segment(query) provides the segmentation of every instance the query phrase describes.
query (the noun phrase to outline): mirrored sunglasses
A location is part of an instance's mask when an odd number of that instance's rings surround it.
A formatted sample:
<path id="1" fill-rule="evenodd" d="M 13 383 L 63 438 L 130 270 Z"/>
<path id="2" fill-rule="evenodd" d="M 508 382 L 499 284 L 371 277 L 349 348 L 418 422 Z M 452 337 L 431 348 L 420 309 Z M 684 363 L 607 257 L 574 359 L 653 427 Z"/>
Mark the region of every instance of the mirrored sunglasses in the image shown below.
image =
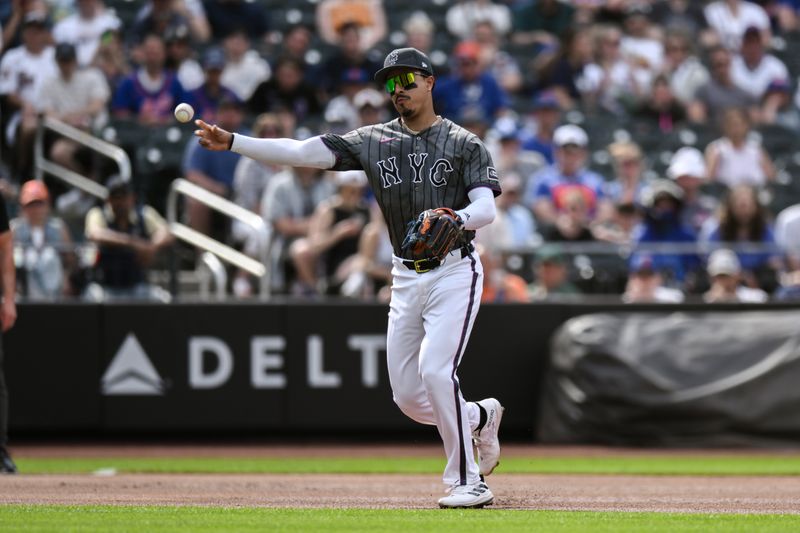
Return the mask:
<path id="1" fill-rule="evenodd" d="M 385 84 L 385 88 L 388 94 L 393 94 L 398 86 L 404 89 L 412 89 L 417 87 L 415 80 L 416 80 L 416 76 L 412 71 L 407 73 L 403 73 L 386 79 Z M 419 74 L 421 78 L 425 75 Z"/>

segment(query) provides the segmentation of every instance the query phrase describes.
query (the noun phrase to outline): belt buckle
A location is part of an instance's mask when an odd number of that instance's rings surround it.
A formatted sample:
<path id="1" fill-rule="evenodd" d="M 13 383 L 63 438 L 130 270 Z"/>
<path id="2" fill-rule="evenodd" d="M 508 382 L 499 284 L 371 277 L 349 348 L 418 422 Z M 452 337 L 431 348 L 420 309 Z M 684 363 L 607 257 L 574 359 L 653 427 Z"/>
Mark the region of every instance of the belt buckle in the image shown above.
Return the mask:
<path id="1" fill-rule="evenodd" d="M 413 261 L 415 272 L 419 273 L 423 273 L 428 272 L 432 269 L 428 268 L 423 268 L 420 266 L 422 262 L 427 261 L 427 259 L 419 259 L 421 260 L 417 260 Z"/>

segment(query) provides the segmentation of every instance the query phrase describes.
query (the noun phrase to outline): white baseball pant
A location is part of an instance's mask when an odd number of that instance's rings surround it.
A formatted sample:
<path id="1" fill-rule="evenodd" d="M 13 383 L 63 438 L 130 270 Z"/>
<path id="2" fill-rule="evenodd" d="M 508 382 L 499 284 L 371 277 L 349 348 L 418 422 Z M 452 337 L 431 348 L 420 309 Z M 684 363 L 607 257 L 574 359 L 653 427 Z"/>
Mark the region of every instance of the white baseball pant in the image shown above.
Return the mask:
<path id="1" fill-rule="evenodd" d="M 449 254 L 438 268 L 421 274 L 407 268 L 398 257 L 393 258 L 393 277 L 387 337 L 387 357 L 389 378 L 395 402 L 408 417 L 423 424 L 436 425 L 444 444 L 447 462 L 443 477 L 444 484 L 451 485 L 477 483 L 480 479 L 479 469 L 474 457 L 471 436 L 472 430 L 479 425 L 479 407 L 474 403 L 467 403 L 462 396 L 456 372 L 471 332 L 479 307 L 482 290 L 483 270 L 476 251 L 463 258 L 459 249 Z"/>

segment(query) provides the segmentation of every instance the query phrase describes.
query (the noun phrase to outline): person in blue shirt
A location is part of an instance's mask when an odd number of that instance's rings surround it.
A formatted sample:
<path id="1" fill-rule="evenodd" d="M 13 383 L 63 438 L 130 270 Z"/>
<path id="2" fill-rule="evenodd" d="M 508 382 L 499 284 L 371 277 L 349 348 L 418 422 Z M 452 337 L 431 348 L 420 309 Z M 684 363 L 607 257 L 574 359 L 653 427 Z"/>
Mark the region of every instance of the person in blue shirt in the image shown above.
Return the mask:
<path id="1" fill-rule="evenodd" d="M 573 190 L 579 190 L 585 201 L 592 220 L 605 220 L 613 211 L 613 207 L 603 192 L 605 180 L 600 175 L 585 168 L 587 153 L 588 138 L 584 130 L 577 126 L 569 124 L 561 126 L 555 130 L 553 138 L 555 147 L 555 163 L 537 172 L 529 178 L 523 200 L 533 211 L 539 224 L 554 225 L 559 213 L 565 210 L 566 200 Z"/>
<path id="2" fill-rule="evenodd" d="M 535 128 L 535 132 L 523 138 L 522 149 L 533 151 L 541 154 L 549 165 L 555 162 L 553 135 L 556 128 L 560 124 L 562 114 L 558 100 L 551 91 L 543 91 L 534 97 L 531 114 Z"/>
<path id="3" fill-rule="evenodd" d="M 220 48 L 214 47 L 207 50 L 203 59 L 203 65 L 205 76 L 205 82 L 198 88 L 191 92 L 190 104 L 193 105 L 196 115 L 204 120 L 218 121 L 217 114 L 220 103 L 224 99 L 235 100 L 239 99 L 233 91 L 221 83 L 221 77 L 226 63 L 225 52 Z"/>
<path id="4" fill-rule="evenodd" d="M 701 265 L 697 252 L 683 249 L 666 250 L 653 246 L 661 244 L 667 247 L 671 244 L 684 245 L 696 243 L 696 235 L 681 222 L 680 212 L 682 207 L 683 191 L 669 179 L 658 179 L 653 181 L 644 195 L 645 216 L 634 237 L 637 251 L 648 251 L 652 256 L 653 268 L 662 275 L 667 285 L 692 287 L 693 277 Z"/>
<path id="5" fill-rule="evenodd" d="M 480 56 L 481 48 L 478 43 L 471 41 L 463 41 L 454 48 L 454 56 L 456 67 L 453 74 L 438 80 L 433 90 L 433 94 L 436 111 L 444 117 L 460 123 L 465 116 L 473 117 L 480 116 L 489 124 L 508 107 L 507 95 L 493 76 L 485 71 L 485 66 L 481 64 Z"/>
<path id="6" fill-rule="evenodd" d="M 190 181 L 222 197 L 230 198 L 233 186 L 233 179 L 236 167 L 239 161 L 240 155 L 232 151 L 211 151 L 202 149 L 195 141 L 189 141 L 184 157 L 183 170 L 184 177 Z M 188 198 L 186 202 L 189 225 L 196 230 L 206 234 L 210 234 L 225 231 L 216 220 L 212 220 L 212 211 L 205 205 Z M 235 97 L 220 99 L 217 115 L 217 122 L 220 127 L 230 131 L 237 131 L 241 128 L 244 117 L 242 102 Z"/>

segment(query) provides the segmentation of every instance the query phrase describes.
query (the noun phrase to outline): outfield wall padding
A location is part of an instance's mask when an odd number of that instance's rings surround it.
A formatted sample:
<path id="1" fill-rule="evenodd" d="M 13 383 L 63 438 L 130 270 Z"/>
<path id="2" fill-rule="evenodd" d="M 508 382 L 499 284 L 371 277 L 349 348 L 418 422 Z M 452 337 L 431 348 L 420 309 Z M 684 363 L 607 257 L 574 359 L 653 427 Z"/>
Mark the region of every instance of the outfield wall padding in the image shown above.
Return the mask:
<path id="1" fill-rule="evenodd" d="M 6 376 L 9 385 L 12 435 L 124 435 L 149 434 L 233 437 L 312 433 L 333 436 L 420 433 L 420 426 L 406 418 L 393 403 L 385 362 L 385 333 L 388 309 L 385 305 L 338 302 L 304 304 L 278 302 L 267 304 L 19 304 L 19 322 L 4 338 Z M 701 324 L 708 311 L 737 315 L 749 309 L 799 311 L 799 306 L 641 306 L 565 304 L 483 305 L 459 371 L 462 392 L 470 400 L 496 395 L 507 408 L 502 429 L 517 438 L 534 440 L 540 427 L 540 404 L 553 333 L 572 317 L 601 312 L 613 317 L 621 313 L 640 312 L 642 325 L 667 313 L 695 312 L 693 320 Z M 726 350 L 730 345 L 719 337 L 719 350 Z M 594 365 L 602 381 L 606 370 Z M 640 417 L 649 417 L 645 407 Z"/>

